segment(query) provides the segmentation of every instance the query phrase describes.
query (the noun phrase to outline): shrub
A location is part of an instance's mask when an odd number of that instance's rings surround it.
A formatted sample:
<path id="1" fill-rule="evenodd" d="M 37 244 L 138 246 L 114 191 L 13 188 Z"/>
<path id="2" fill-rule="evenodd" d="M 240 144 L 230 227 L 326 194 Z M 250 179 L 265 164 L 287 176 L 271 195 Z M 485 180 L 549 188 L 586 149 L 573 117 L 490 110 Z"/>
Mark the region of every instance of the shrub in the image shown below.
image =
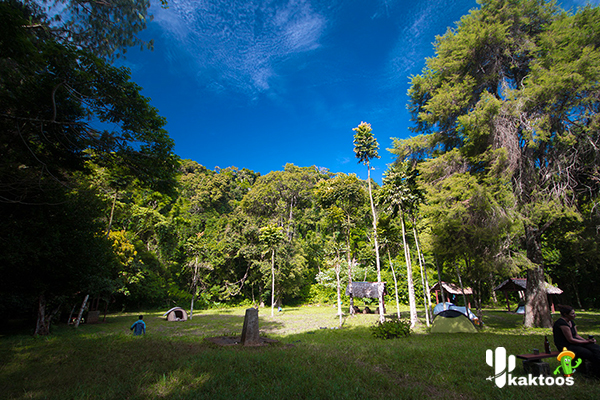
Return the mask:
<path id="1" fill-rule="evenodd" d="M 382 322 L 378 322 L 370 328 L 372 333 L 376 338 L 389 339 L 408 336 L 411 334 L 410 321 L 403 319 L 394 318 L 390 318 Z"/>

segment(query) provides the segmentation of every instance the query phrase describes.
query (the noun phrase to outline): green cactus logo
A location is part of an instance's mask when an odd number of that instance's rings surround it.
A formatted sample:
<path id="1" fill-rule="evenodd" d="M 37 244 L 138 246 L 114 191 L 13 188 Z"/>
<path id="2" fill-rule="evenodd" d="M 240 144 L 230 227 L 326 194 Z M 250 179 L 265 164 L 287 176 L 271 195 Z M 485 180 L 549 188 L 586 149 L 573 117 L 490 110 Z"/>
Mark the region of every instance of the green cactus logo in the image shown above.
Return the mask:
<path id="1" fill-rule="evenodd" d="M 562 364 L 558 366 L 554 372 L 555 375 L 559 374 L 559 372 L 562 368 L 563 375 L 566 377 L 570 377 L 574 373 L 576 368 L 581 364 L 582 360 L 578 359 L 574 366 L 571 361 L 575 358 L 575 354 L 571 351 L 570 351 L 563 347 L 563 351 L 557 356 L 557 360 Z"/>

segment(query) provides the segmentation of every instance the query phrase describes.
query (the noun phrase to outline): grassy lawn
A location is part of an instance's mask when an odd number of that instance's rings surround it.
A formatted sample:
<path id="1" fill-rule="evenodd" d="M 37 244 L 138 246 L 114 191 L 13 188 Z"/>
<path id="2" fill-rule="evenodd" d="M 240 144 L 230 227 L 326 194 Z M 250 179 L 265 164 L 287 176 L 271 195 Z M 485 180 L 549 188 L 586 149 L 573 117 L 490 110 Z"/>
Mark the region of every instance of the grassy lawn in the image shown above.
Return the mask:
<path id="1" fill-rule="evenodd" d="M 425 326 L 420 327 L 408 338 L 388 340 L 374 339 L 368 328 L 377 320 L 377 315 L 360 315 L 346 319 L 343 329 L 336 329 L 338 321 L 332 306 L 287 308 L 271 319 L 269 308 L 259 311 L 261 333 L 280 342 L 275 345 L 257 348 L 221 347 L 202 340 L 206 337 L 241 334 L 245 309 L 202 310 L 187 322 L 166 322 L 159 312 L 146 314 L 147 334 L 143 337 L 132 337 L 128 327 L 138 318 L 134 313 L 109 315 L 106 323 L 80 326 L 77 330 L 67 326 L 55 326 L 52 336 L 45 338 L 14 335 L 0 337 L 0 398 L 5 399 L 415 399 L 419 398 L 452 399 L 600 399 L 600 381 L 575 375 L 575 385 L 558 387 L 539 386 L 529 387 L 507 386 L 500 388 L 486 379 L 493 371 L 485 362 L 485 350 L 503 346 L 510 355 L 530 352 L 534 348 L 543 349 L 544 334 L 551 340 L 551 330 L 521 328 L 522 316 L 489 310 L 484 313 L 486 327 L 478 334 L 429 334 Z M 600 335 L 600 313 L 579 311 L 577 321 L 580 333 Z M 525 376 L 521 363 L 518 359 L 513 376 Z M 550 359 L 551 370 L 558 366 L 558 361 Z"/>

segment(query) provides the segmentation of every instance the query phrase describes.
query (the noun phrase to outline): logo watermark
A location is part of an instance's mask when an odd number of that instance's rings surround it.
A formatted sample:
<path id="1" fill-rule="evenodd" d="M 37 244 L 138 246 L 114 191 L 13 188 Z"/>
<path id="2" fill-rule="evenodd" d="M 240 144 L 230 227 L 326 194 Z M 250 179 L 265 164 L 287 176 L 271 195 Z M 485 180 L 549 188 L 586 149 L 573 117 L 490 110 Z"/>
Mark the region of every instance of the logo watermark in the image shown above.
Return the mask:
<path id="1" fill-rule="evenodd" d="M 510 386 L 561 386 L 566 385 L 571 387 L 574 383 L 574 379 L 572 376 L 556 377 L 540 375 L 534 377 L 531 373 L 527 376 L 514 376 L 510 373 L 516 368 L 516 359 L 514 355 L 507 355 L 505 347 L 499 347 L 494 350 L 488 349 L 486 352 L 486 362 L 490 367 L 494 368 L 494 375 L 488 377 L 487 380 L 493 380 L 498 387 L 501 388 L 507 385 Z"/>

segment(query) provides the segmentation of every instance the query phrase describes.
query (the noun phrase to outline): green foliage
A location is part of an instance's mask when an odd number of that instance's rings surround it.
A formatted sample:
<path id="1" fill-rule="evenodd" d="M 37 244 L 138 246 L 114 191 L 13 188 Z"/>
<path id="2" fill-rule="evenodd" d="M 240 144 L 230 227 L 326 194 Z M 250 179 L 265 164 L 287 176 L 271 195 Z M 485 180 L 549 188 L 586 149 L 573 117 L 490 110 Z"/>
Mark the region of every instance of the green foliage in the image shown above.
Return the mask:
<path id="1" fill-rule="evenodd" d="M 128 47 L 136 46 L 153 49 L 153 41 L 146 42 L 136 35 L 146 28 L 148 22 L 152 21 L 153 16 L 149 15 L 150 1 L 144 0 L 96 1 L 85 0 L 81 1 L 61 0 L 39 0 L 34 3 L 42 5 L 50 4 L 56 7 L 64 7 L 61 14 L 57 15 L 53 18 L 52 29 L 61 40 L 68 43 L 74 42 L 81 48 L 108 59 L 118 58 L 126 53 Z M 161 0 L 162 7 L 167 7 L 167 0 Z"/>
<path id="2" fill-rule="evenodd" d="M 370 327 L 371 333 L 375 338 L 384 339 L 392 339 L 409 336 L 411 333 L 411 324 L 409 320 L 400 319 L 396 318 L 387 318 L 382 322 L 378 321 L 377 323 Z"/>
<path id="3" fill-rule="evenodd" d="M 367 165 L 369 164 L 371 159 L 376 158 L 380 158 L 378 151 L 379 145 L 372 132 L 371 124 L 362 121 L 360 125 L 352 129 L 356 132 L 354 136 L 354 150 L 356 158 L 358 158 L 360 163 Z"/>
<path id="4" fill-rule="evenodd" d="M 582 211 L 597 202 L 600 186 L 590 177 L 597 176 L 600 157 L 599 121 L 600 65 L 599 42 L 600 8 L 588 6 L 571 13 L 561 11 L 555 2 L 531 0 L 487 0 L 481 2 L 481 8 L 463 17 L 455 28 L 436 38 L 436 56 L 428 60 L 422 74 L 411 78 L 409 105 L 417 137 L 405 140 L 395 140 L 396 154 L 403 160 L 419 164 L 420 178 L 428 192 L 428 222 L 431 227 L 433 250 L 441 256 L 462 260 L 473 283 L 480 283 L 488 272 L 505 275 L 515 271 L 515 267 L 530 267 L 531 281 L 540 286 L 544 261 L 545 246 L 553 246 L 547 234 L 558 221 L 585 219 Z M 542 289 L 538 297 L 529 296 L 530 302 L 546 302 Z M 534 323 L 548 325 L 551 321 L 536 314 Z"/>

